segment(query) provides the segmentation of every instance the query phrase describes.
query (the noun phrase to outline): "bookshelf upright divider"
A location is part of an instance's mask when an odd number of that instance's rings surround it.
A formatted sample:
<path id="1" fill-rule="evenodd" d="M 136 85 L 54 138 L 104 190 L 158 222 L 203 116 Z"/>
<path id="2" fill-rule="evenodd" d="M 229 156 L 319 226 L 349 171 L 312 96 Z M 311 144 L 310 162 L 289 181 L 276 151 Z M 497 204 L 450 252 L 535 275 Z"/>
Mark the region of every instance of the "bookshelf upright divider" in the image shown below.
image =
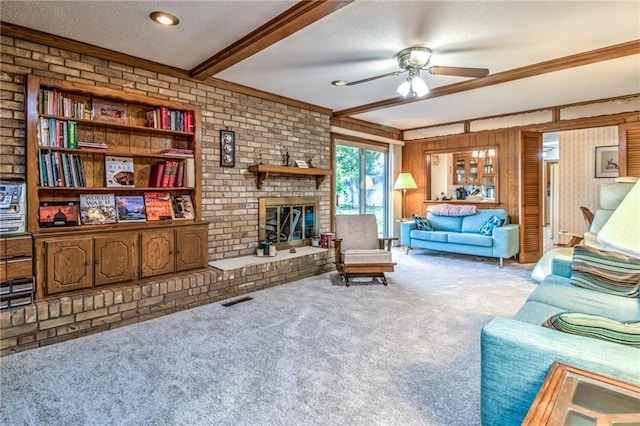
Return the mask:
<path id="1" fill-rule="evenodd" d="M 36 297 L 41 298 L 54 294 L 78 291 L 101 285 L 127 282 L 153 276 L 207 267 L 207 223 L 202 221 L 201 192 L 201 118 L 199 106 L 111 89 L 37 76 L 29 75 L 26 82 L 26 130 L 27 230 L 33 234 L 35 251 Z M 148 220 L 141 208 L 140 199 L 179 201 L 180 205 L 173 203 L 171 208 L 191 208 L 190 214 L 163 215 L 157 220 Z M 67 273 L 56 273 L 56 268 L 66 268 Z"/>

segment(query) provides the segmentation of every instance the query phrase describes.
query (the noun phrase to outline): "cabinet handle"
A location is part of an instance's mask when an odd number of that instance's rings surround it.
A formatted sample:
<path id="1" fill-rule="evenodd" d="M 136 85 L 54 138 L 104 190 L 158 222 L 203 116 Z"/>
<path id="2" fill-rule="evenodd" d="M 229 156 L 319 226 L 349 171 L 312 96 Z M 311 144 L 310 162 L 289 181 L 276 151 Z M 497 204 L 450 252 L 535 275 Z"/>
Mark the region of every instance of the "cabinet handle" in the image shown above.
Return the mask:
<path id="1" fill-rule="evenodd" d="M 100 260 L 98 259 L 96 259 L 95 262 L 96 265 L 99 265 L 100 264 Z"/>
<path id="2" fill-rule="evenodd" d="M 89 266 L 90 264 L 89 260 L 88 262 L 87 260 L 85 263 L 86 266 Z"/>
<path id="3" fill-rule="evenodd" d="M 172 255 L 173 253 L 174 252 L 170 250 L 169 253 L 169 255 Z"/>

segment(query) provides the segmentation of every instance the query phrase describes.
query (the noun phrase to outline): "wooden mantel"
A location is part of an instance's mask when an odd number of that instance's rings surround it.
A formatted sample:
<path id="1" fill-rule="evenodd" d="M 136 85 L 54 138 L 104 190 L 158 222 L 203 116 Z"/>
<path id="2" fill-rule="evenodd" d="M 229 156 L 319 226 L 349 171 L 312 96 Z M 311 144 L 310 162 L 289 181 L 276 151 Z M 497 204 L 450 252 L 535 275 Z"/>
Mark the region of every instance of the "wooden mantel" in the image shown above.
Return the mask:
<path id="1" fill-rule="evenodd" d="M 332 169 L 314 168 L 307 168 L 291 167 L 260 164 L 256 165 L 252 165 L 248 167 L 249 172 L 256 174 L 256 188 L 261 190 L 263 181 L 268 177 L 270 173 L 286 175 L 301 175 L 314 176 L 316 181 L 316 190 L 322 184 L 326 177 L 332 175 L 333 173 Z"/>

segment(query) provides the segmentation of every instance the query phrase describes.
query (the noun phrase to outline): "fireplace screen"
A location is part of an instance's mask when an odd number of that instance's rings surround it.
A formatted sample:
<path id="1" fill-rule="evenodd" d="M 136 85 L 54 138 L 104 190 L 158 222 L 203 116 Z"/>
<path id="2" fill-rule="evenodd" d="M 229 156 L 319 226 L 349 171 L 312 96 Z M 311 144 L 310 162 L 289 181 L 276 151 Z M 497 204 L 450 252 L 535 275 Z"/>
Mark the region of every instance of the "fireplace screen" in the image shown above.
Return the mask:
<path id="1" fill-rule="evenodd" d="M 268 241 L 275 244 L 280 248 L 289 246 L 308 245 L 312 237 L 317 236 L 318 210 L 318 203 L 315 198 L 307 197 L 295 197 L 291 198 L 263 198 L 259 200 L 259 237 L 260 241 Z"/>

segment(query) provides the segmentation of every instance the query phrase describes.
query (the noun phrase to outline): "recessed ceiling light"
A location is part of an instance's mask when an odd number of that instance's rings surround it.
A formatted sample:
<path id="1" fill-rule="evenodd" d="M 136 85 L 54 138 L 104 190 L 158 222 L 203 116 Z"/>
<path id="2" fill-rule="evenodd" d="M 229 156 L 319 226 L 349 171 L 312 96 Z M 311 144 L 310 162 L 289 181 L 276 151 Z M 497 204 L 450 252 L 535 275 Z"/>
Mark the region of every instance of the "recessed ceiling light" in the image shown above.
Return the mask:
<path id="1" fill-rule="evenodd" d="M 157 23 L 166 26 L 174 26 L 179 24 L 179 19 L 175 16 L 169 13 L 156 11 L 157 12 L 153 12 L 149 15 L 152 20 Z"/>

